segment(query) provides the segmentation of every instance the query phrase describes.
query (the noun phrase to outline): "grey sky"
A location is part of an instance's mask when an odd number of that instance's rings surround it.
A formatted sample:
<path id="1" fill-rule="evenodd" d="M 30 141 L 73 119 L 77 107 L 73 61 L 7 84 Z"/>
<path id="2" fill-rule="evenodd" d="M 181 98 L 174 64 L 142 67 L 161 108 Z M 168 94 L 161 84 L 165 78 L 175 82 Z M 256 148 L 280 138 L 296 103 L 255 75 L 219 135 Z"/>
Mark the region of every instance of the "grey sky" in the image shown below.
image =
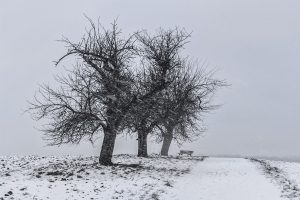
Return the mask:
<path id="1" fill-rule="evenodd" d="M 81 37 L 87 24 L 84 14 L 96 20 L 99 16 L 103 25 L 108 25 L 114 18 L 119 17 L 118 23 L 125 34 L 144 28 L 153 31 L 160 27 L 166 28 L 175 26 L 184 27 L 193 33 L 191 41 L 186 50 L 192 57 L 208 61 L 210 67 L 218 69 L 217 77 L 226 79 L 232 86 L 220 91 L 215 99 L 217 103 L 222 103 L 223 107 L 209 115 L 205 121 L 208 131 L 196 142 L 183 146 L 202 154 L 228 154 L 282 156 L 300 156 L 300 105 L 300 78 L 300 1 L 296 0 L 192 0 L 179 1 L 169 0 L 160 1 L 156 0 L 149 1 L 133 0 L 124 1 L 118 0 L 102 1 L 96 0 L 76 1 L 72 0 L 66 1 L 56 0 L 44 1 L 0 0 L 0 142 L 0 155 L 17 154 L 99 154 L 101 139 L 92 147 L 89 143 L 78 146 L 46 147 L 41 138 L 42 134 L 33 127 L 37 125 L 27 114 L 22 115 L 22 111 L 27 105 L 26 101 L 31 99 L 38 87 L 38 83 L 51 83 L 56 72 L 61 71 L 62 66 L 57 68 L 53 66 L 53 61 L 63 54 L 65 50 L 63 44 L 56 42 L 63 35 L 75 41 Z M 116 153 L 135 153 L 136 140 L 124 137 L 117 141 Z M 150 152 L 158 152 L 158 146 L 150 144 Z M 178 151 L 178 147 L 174 144 L 171 150 L 174 153 Z"/>

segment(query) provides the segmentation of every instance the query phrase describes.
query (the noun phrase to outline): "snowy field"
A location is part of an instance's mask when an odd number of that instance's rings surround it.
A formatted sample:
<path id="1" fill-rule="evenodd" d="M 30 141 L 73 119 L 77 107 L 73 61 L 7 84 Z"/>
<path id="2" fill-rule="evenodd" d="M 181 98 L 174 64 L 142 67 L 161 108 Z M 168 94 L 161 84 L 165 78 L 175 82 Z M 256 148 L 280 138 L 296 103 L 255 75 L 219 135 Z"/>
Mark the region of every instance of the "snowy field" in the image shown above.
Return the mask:
<path id="1" fill-rule="evenodd" d="M 190 167 L 201 161 L 203 157 L 185 158 L 180 159 L 172 158 L 161 158 L 157 156 L 150 158 L 142 159 L 135 156 L 123 155 L 119 155 L 114 157 L 113 161 L 119 165 L 108 167 L 102 166 L 97 163 L 97 157 L 40 157 L 36 156 L 18 157 L 0 157 L 0 199 L 53 199 L 61 200 L 68 199 L 72 200 L 79 199 L 102 199 L 106 200 L 113 199 L 155 199 L 169 187 L 180 177 L 190 172 Z"/>
<path id="2" fill-rule="evenodd" d="M 260 166 L 267 176 L 272 182 L 277 184 L 280 188 L 282 196 L 288 199 L 299 200 L 300 198 L 300 163 L 288 162 L 279 161 L 261 160 L 256 160 L 256 162 L 260 163 Z"/>
<path id="3" fill-rule="evenodd" d="M 275 161 L 268 161 L 269 164 L 282 170 L 288 178 L 296 184 L 297 184 L 298 187 L 300 187 L 300 163 L 289 162 Z"/>
<path id="4" fill-rule="evenodd" d="M 280 199 L 280 192 L 276 186 L 270 183 L 257 169 L 255 165 L 247 160 L 239 158 L 208 158 L 203 162 L 198 164 L 191 173 L 183 178 L 175 184 L 173 188 L 168 191 L 166 195 L 164 195 L 162 199 L 171 200 L 182 200 L 186 199 L 191 200 L 276 200 Z"/>
<path id="5" fill-rule="evenodd" d="M 113 160 L 118 165 L 107 167 L 97 164 L 97 157 L 42 157 L 36 156 L 14 157 L 0 157 L 0 199 L 53 199 L 57 200 L 72 199 L 110 199 L 141 200 L 145 199 L 164 200 L 285 200 L 300 200 L 300 163 L 236 158 L 224 158 L 182 157 L 165 157 L 153 156 L 149 158 L 140 158 L 128 155 L 116 155 Z"/>

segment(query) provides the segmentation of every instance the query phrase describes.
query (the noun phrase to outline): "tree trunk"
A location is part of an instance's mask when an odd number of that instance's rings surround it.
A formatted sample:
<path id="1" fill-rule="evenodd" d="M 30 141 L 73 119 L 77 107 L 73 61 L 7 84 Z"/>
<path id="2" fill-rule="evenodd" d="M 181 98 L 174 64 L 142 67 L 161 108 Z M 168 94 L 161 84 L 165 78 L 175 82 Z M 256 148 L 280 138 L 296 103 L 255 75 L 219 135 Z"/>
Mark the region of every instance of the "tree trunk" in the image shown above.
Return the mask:
<path id="1" fill-rule="evenodd" d="M 101 152 L 100 154 L 99 163 L 102 165 L 113 165 L 112 161 L 111 161 L 113 153 L 116 137 L 116 132 L 111 129 L 108 129 L 104 130 L 104 135 Z"/>
<path id="2" fill-rule="evenodd" d="M 164 156 L 168 156 L 169 149 L 172 141 L 173 137 L 172 135 L 168 135 L 164 136 L 163 140 L 163 144 L 161 150 L 161 155 Z"/>
<path id="3" fill-rule="evenodd" d="M 148 157 L 147 150 L 147 138 L 148 134 L 144 132 L 140 131 L 139 133 L 138 131 L 138 157 Z"/>

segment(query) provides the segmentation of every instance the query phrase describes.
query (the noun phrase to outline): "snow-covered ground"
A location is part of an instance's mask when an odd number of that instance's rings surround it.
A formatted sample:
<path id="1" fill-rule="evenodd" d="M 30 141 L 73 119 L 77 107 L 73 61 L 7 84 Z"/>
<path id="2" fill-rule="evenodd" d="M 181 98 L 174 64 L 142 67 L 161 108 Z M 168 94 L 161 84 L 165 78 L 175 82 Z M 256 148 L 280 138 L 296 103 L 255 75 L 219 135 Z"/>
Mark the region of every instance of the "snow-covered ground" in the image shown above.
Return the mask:
<path id="1" fill-rule="evenodd" d="M 275 183 L 280 187 L 281 191 L 282 197 L 285 197 L 291 200 L 299 200 L 300 198 L 300 163 L 285 162 L 281 161 L 259 160 L 255 160 L 254 158 L 254 162 L 260 163 L 260 166 L 270 180 Z"/>
<path id="2" fill-rule="evenodd" d="M 300 163 L 291 162 L 275 161 L 267 161 L 269 164 L 282 170 L 286 175 L 292 181 L 300 188 Z"/>
<path id="3" fill-rule="evenodd" d="M 42 157 L 36 156 L 14 157 L 0 157 L 0 200 L 7 199 L 52 199 L 56 200 L 73 199 L 108 199 L 142 200 L 146 199 L 163 200 L 282 200 L 293 200 L 300 199 L 298 192 L 300 185 L 300 164 L 286 162 L 236 158 L 217 158 L 187 157 L 165 157 L 153 156 L 149 158 L 140 158 L 128 155 L 118 155 L 112 160 L 119 165 L 107 167 L 97 164 L 97 157 L 73 157 L 69 156 L 59 157 Z"/>
<path id="4" fill-rule="evenodd" d="M 178 158 L 161 158 L 157 156 L 142 159 L 135 156 L 123 155 L 114 156 L 113 162 L 121 165 L 107 167 L 99 165 L 96 157 L 73 157 L 69 156 L 61 157 L 40 157 L 36 156 L 14 157 L 0 157 L 0 200 L 5 199 L 18 199 L 22 200 L 29 199 L 50 199 L 61 200 L 68 199 L 72 200 L 79 199 L 102 199 L 106 200 L 113 199 L 154 199 L 162 193 L 179 177 L 189 173 L 190 167 L 202 160 L 202 157 L 186 158 L 176 159 Z"/>
<path id="5" fill-rule="evenodd" d="M 162 199 L 169 200 L 182 200 L 186 199 L 191 200 L 280 200 L 280 191 L 276 185 L 271 184 L 269 180 L 266 179 L 264 175 L 259 172 L 254 164 L 245 159 L 235 158 L 207 158 L 204 162 L 198 163 L 194 168 L 190 174 L 182 178 L 175 184 L 173 188 L 169 189 Z"/>

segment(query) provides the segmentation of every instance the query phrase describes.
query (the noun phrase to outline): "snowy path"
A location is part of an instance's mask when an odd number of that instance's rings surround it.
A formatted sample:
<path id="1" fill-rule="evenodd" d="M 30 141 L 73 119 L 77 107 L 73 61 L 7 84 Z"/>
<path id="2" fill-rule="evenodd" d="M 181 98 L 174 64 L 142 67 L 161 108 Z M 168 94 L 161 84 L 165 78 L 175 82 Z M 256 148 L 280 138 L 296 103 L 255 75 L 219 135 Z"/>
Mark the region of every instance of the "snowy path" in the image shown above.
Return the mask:
<path id="1" fill-rule="evenodd" d="M 282 199 L 280 189 L 275 185 L 271 183 L 255 165 L 248 160 L 244 159 L 226 158 L 208 158 L 203 162 L 198 163 L 192 170 L 190 174 L 180 179 L 163 195 L 161 195 L 159 199 L 172 200 L 183 200 L 187 199 L 192 200 L 267 200 L 278 200 Z"/>
<path id="2" fill-rule="evenodd" d="M 279 186 L 281 190 L 282 196 L 287 198 L 291 200 L 299 200 L 300 198 L 299 175 L 299 171 L 300 167 L 299 163 L 292 163 L 276 161 L 272 161 L 256 159 L 251 159 L 254 163 L 258 164 L 260 169 L 262 169 L 266 175 L 267 178 L 270 179 Z M 295 172 L 293 173 L 290 172 Z"/>

